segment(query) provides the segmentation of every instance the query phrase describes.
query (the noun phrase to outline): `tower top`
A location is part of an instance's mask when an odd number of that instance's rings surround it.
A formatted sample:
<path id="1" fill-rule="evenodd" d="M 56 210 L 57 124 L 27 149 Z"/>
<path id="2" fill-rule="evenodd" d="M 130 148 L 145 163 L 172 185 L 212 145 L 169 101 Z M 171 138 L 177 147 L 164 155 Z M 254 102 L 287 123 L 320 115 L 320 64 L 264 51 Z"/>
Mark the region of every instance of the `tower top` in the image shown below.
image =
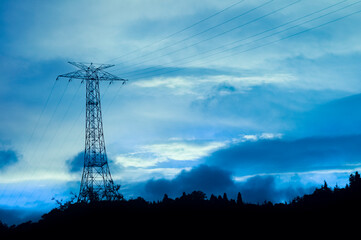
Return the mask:
<path id="1" fill-rule="evenodd" d="M 103 70 L 104 69 L 109 68 L 114 66 L 116 65 L 110 64 L 86 63 L 84 62 L 68 62 L 68 63 L 73 65 L 80 69 L 76 71 L 65 74 L 60 75 L 57 77 L 57 81 L 60 78 L 67 78 L 70 80 L 74 79 L 89 80 L 108 81 L 112 82 L 113 81 L 122 81 L 124 85 L 128 80 L 116 76 L 110 73 Z"/>

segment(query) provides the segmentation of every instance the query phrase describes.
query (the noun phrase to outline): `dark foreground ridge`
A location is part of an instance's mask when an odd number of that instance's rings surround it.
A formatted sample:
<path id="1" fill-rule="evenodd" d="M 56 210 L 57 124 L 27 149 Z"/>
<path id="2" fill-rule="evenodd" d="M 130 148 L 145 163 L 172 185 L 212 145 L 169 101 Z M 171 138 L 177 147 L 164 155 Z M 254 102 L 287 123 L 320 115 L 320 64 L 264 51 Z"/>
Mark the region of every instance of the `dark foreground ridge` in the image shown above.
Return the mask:
<path id="1" fill-rule="evenodd" d="M 123 234 L 132 234 L 127 236 L 138 237 L 172 233 L 172 238 L 188 233 L 192 236 L 199 233 L 203 237 L 218 233 L 231 234 L 242 232 L 249 232 L 257 235 L 281 231 L 292 231 L 301 234 L 306 230 L 313 231 L 321 230 L 325 227 L 329 228 L 336 227 L 330 233 L 345 228 L 349 233 L 355 225 L 355 230 L 360 228 L 361 198 L 361 182 L 360 173 L 350 174 L 349 183 L 345 188 L 329 188 L 326 183 L 311 194 L 295 198 L 292 202 L 276 204 L 269 202 L 261 204 L 252 204 L 244 203 L 240 192 L 236 200 L 228 199 L 226 194 L 217 197 L 213 195 L 208 199 L 202 191 L 195 191 L 189 194 L 184 193 L 180 198 L 172 199 L 165 194 L 162 201 L 154 202 L 148 202 L 141 198 L 108 202 L 102 201 L 88 204 L 84 203 L 70 203 L 64 204 L 46 214 L 37 223 L 29 222 L 10 227 L 0 223 L 0 236 L 36 236 L 48 238 L 59 237 L 91 236 L 98 234 L 116 235 Z"/>

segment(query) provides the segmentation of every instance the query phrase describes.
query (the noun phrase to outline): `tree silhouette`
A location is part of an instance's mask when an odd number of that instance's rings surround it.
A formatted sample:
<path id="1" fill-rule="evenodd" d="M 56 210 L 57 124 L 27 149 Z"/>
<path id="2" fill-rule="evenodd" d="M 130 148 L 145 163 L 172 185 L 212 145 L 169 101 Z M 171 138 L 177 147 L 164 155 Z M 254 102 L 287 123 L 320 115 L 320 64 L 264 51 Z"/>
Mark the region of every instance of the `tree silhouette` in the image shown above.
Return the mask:
<path id="1" fill-rule="evenodd" d="M 243 201 L 242 196 L 240 192 L 238 192 L 237 197 L 237 202 L 236 202 L 238 206 L 239 206 L 243 205 Z"/>
<path id="2" fill-rule="evenodd" d="M 356 174 L 351 174 L 349 178 L 349 180 L 350 188 L 356 190 L 360 190 L 361 186 L 361 180 L 360 175 L 357 170 L 355 173 Z"/>
<path id="3" fill-rule="evenodd" d="M 359 172 L 349 175 L 349 183 L 344 189 L 337 186 L 333 189 L 329 187 L 326 181 L 312 193 L 297 197 L 290 203 L 280 203 L 274 204 L 268 200 L 261 204 L 244 203 L 240 192 L 238 192 L 236 201 L 228 198 L 227 194 L 216 196 L 212 193 L 208 201 L 206 194 L 202 191 L 184 192 L 180 197 L 172 199 L 165 193 L 161 201 L 155 202 L 149 202 L 141 197 L 134 199 L 126 200 L 122 198 L 116 201 L 102 201 L 89 203 L 79 202 L 60 202 L 59 207 L 42 216 L 41 220 L 36 223 L 27 222 L 10 228 L 0 222 L 0 232 L 2 237 L 8 234 L 24 234 L 24 236 L 29 237 L 28 233 L 37 233 L 52 232 L 70 234 L 85 229 L 104 229 L 118 231 L 120 225 L 122 231 L 138 231 L 143 228 L 152 231 L 157 228 L 170 229 L 186 223 L 195 226 L 200 223 L 216 228 L 226 224 L 235 226 L 234 230 L 251 223 L 257 223 L 254 227 L 260 231 L 264 228 L 276 227 L 280 228 L 299 226 L 296 224 L 312 223 L 320 225 L 321 223 L 343 219 L 357 219 L 361 213 L 361 178 Z M 345 221 L 350 225 L 357 222 Z"/>

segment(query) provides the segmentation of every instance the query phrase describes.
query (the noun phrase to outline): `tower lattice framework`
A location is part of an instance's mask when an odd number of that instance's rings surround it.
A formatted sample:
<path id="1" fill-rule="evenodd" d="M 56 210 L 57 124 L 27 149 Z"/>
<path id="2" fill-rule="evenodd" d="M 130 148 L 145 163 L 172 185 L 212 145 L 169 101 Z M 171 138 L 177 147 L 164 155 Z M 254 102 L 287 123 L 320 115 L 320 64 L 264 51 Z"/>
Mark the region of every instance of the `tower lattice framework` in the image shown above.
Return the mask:
<path id="1" fill-rule="evenodd" d="M 102 70 L 113 66 L 115 65 L 103 64 L 84 63 L 74 62 L 68 62 L 71 64 L 81 69 L 80 70 L 58 76 L 58 78 L 79 79 L 86 82 L 86 115 L 84 164 L 78 201 L 87 202 L 106 200 L 113 200 L 120 196 L 119 195 L 112 179 L 108 163 L 104 137 L 101 106 L 101 100 L 99 86 L 99 81 L 121 81 L 123 85 L 127 80 L 120 78 L 105 71 Z"/>

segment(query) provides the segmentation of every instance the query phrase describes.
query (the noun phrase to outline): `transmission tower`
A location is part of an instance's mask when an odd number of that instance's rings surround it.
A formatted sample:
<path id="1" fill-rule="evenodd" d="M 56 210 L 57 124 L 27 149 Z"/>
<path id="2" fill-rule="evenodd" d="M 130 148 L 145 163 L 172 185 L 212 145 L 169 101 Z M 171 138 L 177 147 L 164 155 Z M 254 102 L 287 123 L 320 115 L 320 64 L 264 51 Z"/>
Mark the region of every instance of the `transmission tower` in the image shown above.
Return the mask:
<path id="1" fill-rule="evenodd" d="M 121 81 L 124 85 L 127 80 L 118 77 L 102 70 L 113 66 L 115 65 L 72 62 L 69 63 L 79 68 L 80 70 L 60 75 L 56 79 L 62 78 L 75 79 L 79 79 L 86 82 L 86 118 L 85 143 L 84 164 L 78 201 L 84 202 L 88 202 L 106 200 L 115 200 L 119 195 L 112 179 L 108 164 L 104 138 L 100 97 L 99 84 L 100 81 L 110 81 L 109 85 L 114 81 Z"/>

